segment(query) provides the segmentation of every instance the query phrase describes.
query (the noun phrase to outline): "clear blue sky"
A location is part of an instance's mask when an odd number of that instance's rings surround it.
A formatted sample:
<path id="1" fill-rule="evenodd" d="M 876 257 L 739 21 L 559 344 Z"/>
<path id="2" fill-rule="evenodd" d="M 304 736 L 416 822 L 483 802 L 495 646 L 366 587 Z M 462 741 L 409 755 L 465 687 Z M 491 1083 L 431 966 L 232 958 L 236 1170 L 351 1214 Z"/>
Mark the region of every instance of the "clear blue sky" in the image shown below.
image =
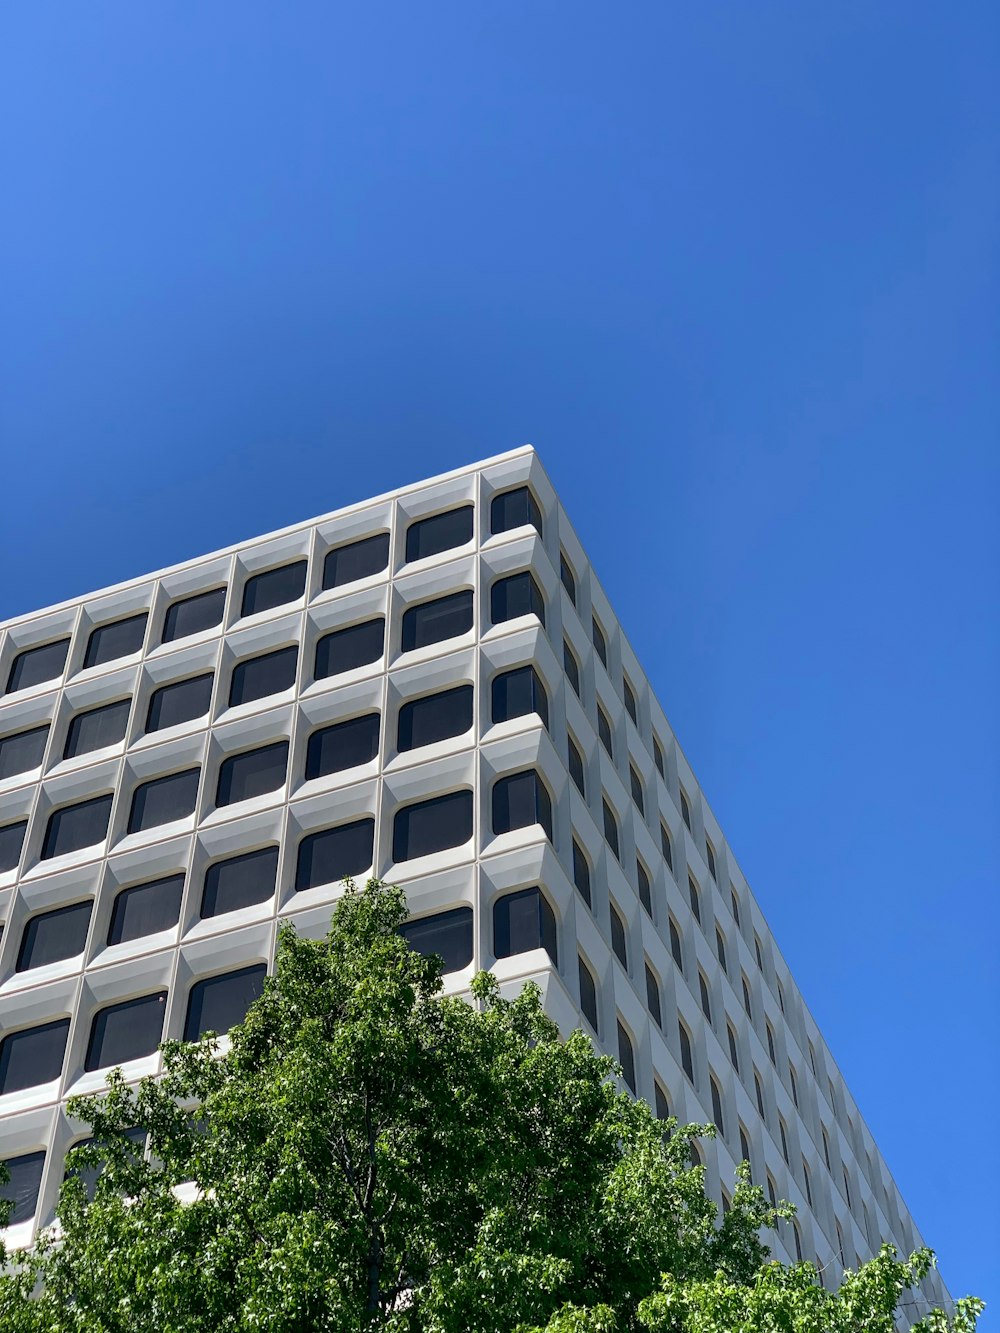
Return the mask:
<path id="1" fill-rule="evenodd" d="M 998 1296 L 998 1208 L 998 633 L 1000 11 L 993 0 L 807 3 L 365 3 L 41 3 L 7 6 L 0 20 L 0 430 L 0 617 L 31 610 L 529 441 L 539 449 L 811 1005 L 952 1289 Z"/>

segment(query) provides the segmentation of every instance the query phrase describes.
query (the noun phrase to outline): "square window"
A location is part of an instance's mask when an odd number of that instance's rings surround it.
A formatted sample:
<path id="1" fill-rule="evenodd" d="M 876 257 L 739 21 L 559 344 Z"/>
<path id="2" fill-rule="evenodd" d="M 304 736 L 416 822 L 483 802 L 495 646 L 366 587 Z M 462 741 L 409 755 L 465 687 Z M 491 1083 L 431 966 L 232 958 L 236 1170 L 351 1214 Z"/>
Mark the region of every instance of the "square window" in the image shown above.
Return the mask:
<path id="1" fill-rule="evenodd" d="M 70 640 L 66 638 L 22 651 L 14 658 L 7 681 L 6 692 L 11 693 L 59 678 L 63 674 Z"/>
<path id="2" fill-rule="evenodd" d="M 185 1025 L 184 1040 L 189 1042 L 198 1040 L 209 1031 L 222 1035 L 244 1020 L 249 1007 L 263 992 L 266 969 L 265 964 L 258 964 L 196 982 L 191 988 Z"/>
<path id="3" fill-rule="evenodd" d="M 64 761 L 120 743 L 125 737 L 132 699 L 124 699 L 73 715 L 70 722 L 63 754 Z"/>
<path id="4" fill-rule="evenodd" d="M 318 831 L 303 838 L 298 847 L 295 889 L 299 891 L 339 882 L 345 878 L 355 876 L 372 867 L 374 854 L 374 818 L 368 817 L 350 823 Z"/>
<path id="5" fill-rule="evenodd" d="M 491 620 L 494 625 L 528 615 L 534 615 L 545 625 L 545 610 L 543 596 L 533 576 L 527 570 L 495 581 L 491 590 Z"/>
<path id="6" fill-rule="evenodd" d="M 519 828 L 541 825 L 550 841 L 552 837 L 552 809 L 550 795 L 535 770 L 527 771 L 500 778 L 494 784 L 492 797 L 493 831 L 498 835 L 510 832 Z"/>
<path id="7" fill-rule="evenodd" d="M 544 947 L 554 965 L 558 964 L 556 920 L 548 900 L 536 886 L 506 895 L 497 899 L 494 905 L 494 950 L 497 958 L 505 958 Z"/>
<path id="8" fill-rule="evenodd" d="M 546 692 L 536 671 L 530 665 L 497 674 L 492 681 L 492 722 L 499 723 L 534 713 L 538 715 L 547 729 L 549 721 L 549 710 Z"/>
<path id="9" fill-rule="evenodd" d="M 6 1222 L 6 1226 L 15 1226 L 32 1218 L 36 1212 L 45 1158 L 43 1150 L 4 1160 L 2 1164 L 7 1173 L 7 1181 L 0 1185 L 0 1198 L 13 1205 Z"/>
<path id="10" fill-rule="evenodd" d="M 136 615 L 96 627 L 90 634 L 84 661 L 85 670 L 141 651 L 144 642 L 148 613 L 144 611 Z"/>
<path id="11" fill-rule="evenodd" d="M 49 730 L 49 723 L 37 727 L 0 738 L 0 781 L 37 769 L 42 764 Z"/>
<path id="12" fill-rule="evenodd" d="M 138 786 L 133 794 L 127 829 L 128 834 L 146 831 L 154 827 L 174 822 L 192 815 L 195 809 L 200 772 L 199 768 L 193 768 L 148 781 Z"/>
<path id="13" fill-rule="evenodd" d="M 283 741 L 233 755 L 225 759 L 220 767 L 215 804 L 220 807 L 235 803 L 253 799 L 277 790 L 285 784 L 288 753 L 288 741 Z"/>
<path id="14" fill-rule="evenodd" d="M 262 903 L 273 895 L 276 883 L 278 862 L 278 846 L 270 846 L 220 861 L 209 866 L 205 877 L 200 916 L 206 919 Z"/>
<path id="15" fill-rule="evenodd" d="M 497 535 L 524 526 L 533 526 L 542 537 L 543 533 L 542 514 L 536 499 L 527 486 L 523 486 L 494 497 L 491 504 L 491 533 Z"/>
<path id="16" fill-rule="evenodd" d="M 0 827 L 0 873 L 16 870 L 20 861 L 27 821 L 25 820 Z"/>
<path id="17" fill-rule="evenodd" d="M 372 762 L 378 755 L 380 728 L 380 714 L 370 713 L 319 729 L 311 734 L 308 741 L 305 772 L 306 780 L 312 780 Z"/>
<path id="18" fill-rule="evenodd" d="M 150 1055 L 156 1050 L 161 1038 L 166 1005 L 167 992 L 163 990 L 108 1006 L 98 1011 L 93 1020 L 84 1066 L 87 1072 L 113 1067 Z"/>
<path id="19" fill-rule="evenodd" d="M 108 794 L 56 810 L 50 815 L 41 853 L 42 861 L 101 844 L 106 839 L 112 804 L 112 795 Z"/>
<path id="20" fill-rule="evenodd" d="M 166 643 L 185 638 L 213 627 L 222 622 L 227 590 L 223 587 L 178 600 L 169 605 L 166 612 L 161 642 Z"/>
<path id="21" fill-rule="evenodd" d="M 328 633 L 319 639 L 316 646 L 314 672 L 315 680 L 323 679 L 368 665 L 380 659 L 384 651 L 385 618 L 380 617 Z"/>
<path id="22" fill-rule="evenodd" d="M 346 585 L 381 572 L 387 568 L 389 561 L 389 532 L 383 532 L 338 547 L 329 551 L 324 562 L 322 589 L 327 590 Z"/>
<path id="23" fill-rule="evenodd" d="M 184 680 L 170 683 L 155 690 L 151 696 L 147 715 L 146 732 L 150 733 L 185 723 L 207 715 L 211 705 L 213 682 L 212 672 Z"/>
<path id="24" fill-rule="evenodd" d="M 252 702 L 276 693 L 283 692 L 294 687 L 297 667 L 298 649 L 294 645 L 238 662 L 233 670 L 229 698 L 229 706 L 233 707 Z"/>
<path id="25" fill-rule="evenodd" d="M 48 1083 L 58 1078 L 61 1074 L 69 1024 L 68 1017 L 9 1034 L 0 1041 L 0 1095 Z"/>
<path id="26" fill-rule="evenodd" d="M 473 957 L 473 913 L 470 907 L 464 906 L 406 922 L 399 929 L 399 934 L 415 951 L 425 957 L 435 955 L 441 958 L 444 974 L 457 971 L 469 965 Z"/>
<path id="27" fill-rule="evenodd" d="M 177 874 L 127 888 L 118 894 L 114 902 L 107 943 L 112 946 L 173 928 L 179 920 L 184 882 L 184 874 Z"/>
<path id="28" fill-rule="evenodd" d="M 242 617 L 254 615 L 297 600 L 304 595 L 307 567 L 307 562 L 303 559 L 250 577 L 244 587 L 241 612 Z"/>
<path id="29" fill-rule="evenodd" d="M 16 964 L 16 972 L 22 972 L 74 957 L 82 953 L 85 947 L 92 906 L 91 899 L 36 915 L 28 920 L 24 928 Z"/>
<path id="30" fill-rule="evenodd" d="M 403 614 L 401 632 L 401 651 L 406 652 L 426 647 L 469 632 L 473 627 L 473 593 L 471 589 L 466 589 L 409 608 Z"/>
<path id="31" fill-rule="evenodd" d="M 469 732 L 473 725 L 473 686 L 467 684 L 405 703 L 399 710 L 397 733 L 397 748 L 401 753 Z"/>
<path id="32" fill-rule="evenodd" d="M 473 831 L 473 795 L 470 789 L 465 789 L 402 807 L 395 815 L 393 833 L 393 861 L 399 863 L 463 845 L 471 839 Z"/>
<path id="33" fill-rule="evenodd" d="M 406 535 L 406 561 L 410 562 L 427 558 L 468 543 L 473 538 L 473 505 L 466 505 L 413 522 L 409 525 Z"/>

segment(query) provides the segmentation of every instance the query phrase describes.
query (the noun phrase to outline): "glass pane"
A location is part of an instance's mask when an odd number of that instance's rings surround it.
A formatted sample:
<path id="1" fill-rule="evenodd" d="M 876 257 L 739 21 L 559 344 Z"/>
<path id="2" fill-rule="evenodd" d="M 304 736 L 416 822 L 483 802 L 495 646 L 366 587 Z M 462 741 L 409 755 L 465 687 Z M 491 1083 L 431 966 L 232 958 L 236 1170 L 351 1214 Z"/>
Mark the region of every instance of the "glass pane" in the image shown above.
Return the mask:
<path id="1" fill-rule="evenodd" d="M 254 615 L 299 599 L 304 594 L 307 562 L 302 560 L 250 577 L 245 584 L 242 601 L 241 616 Z"/>
<path id="2" fill-rule="evenodd" d="M 405 652 L 428 646 L 468 632 L 473 627 L 473 591 L 468 589 L 409 608 L 402 617 L 401 650 Z"/>
<path id="3" fill-rule="evenodd" d="M 594 1032 L 598 1032 L 598 1010 L 596 984 L 593 976 L 582 959 L 578 959 L 578 968 L 581 1010 Z"/>
<path id="4" fill-rule="evenodd" d="M 184 1041 L 195 1041 L 208 1031 L 224 1034 L 243 1021 L 250 1006 L 263 992 L 263 985 L 266 975 L 266 965 L 258 964 L 198 982 L 191 988 L 184 1034 Z"/>
<path id="5" fill-rule="evenodd" d="M 647 1007 L 651 1015 L 658 1026 L 662 1025 L 662 1020 L 659 987 L 655 977 L 648 965 L 645 968 L 645 974 L 647 1001 Z"/>
<path id="6" fill-rule="evenodd" d="M 426 558 L 465 544 L 471 540 L 473 535 L 473 506 L 467 505 L 411 523 L 406 533 L 406 558 L 408 562 Z"/>
<path id="7" fill-rule="evenodd" d="M 49 728 L 47 724 L 4 737 L 0 741 L 0 781 L 38 768 L 42 764 Z"/>
<path id="8" fill-rule="evenodd" d="M 560 554 L 560 575 L 561 581 L 572 603 L 576 606 L 576 583 L 574 574 L 564 554 Z"/>
<path id="9" fill-rule="evenodd" d="M 495 724 L 521 716 L 537 713 L 547 728 L 549 719 L 548 701 L 544 688 L 535 670 L 530 665 L 497 674 L 492 683 L 492 719 Z"/>
<path id="10" fill-rule="evenodd" d="M 128 833 L 132 834 L 187 817 L 193 813 L 196 801 L 200 769 L 195 768 L 146 782 L 134 791 L 128 825 Z"/>
<path id="11" fill-rule="evenodd" d="M 471 790 L 462 790 L 405 807 L 396 813 L 393 836 L 393 861 L 400 862 L 461 845 L 471 839 L 473 820 L 473 799 Z"/>
<path id="12" fill-rule="evenodd" d="M 630 1038 L 620 1022 L 618 1022 L 617 1027 L 619 1054 L 619 1061 L 622 1067 L 622 1077 L 626 1084 L 632 1092 L 636 1093 L 636 1079 L 633 1047 Z"/>
<path id="13" fill-rule="evenodd" d="M 612 907 L 610 913 L 612 944 L 613 951 L 623 966 L 627 968 L 627 952 L 626 935 L 624 923 L 618 912 Z"/>
<path id="14" fill-rule="evenodd" d="M 187 722 L 206 715 L 210 707 L 213 683 L 213 672 L 165 685 L 154 691 L 151 697 L 147 716 L 146 731 L 153 732 Z"/>
<path id="15" fill-rule="evenodd" d="M 551 839 L 551 801 L 547 791 L 537 774 L 532 769 L 524 772 L 499 779 L 493 787 L 493 828 L 495 833 L 499 834 L 540 823 Z"/>
<path id="16" fill-rule="evenodd" d="M 406 703 L 400 710 L 398 721 L 398 750 L 407 751 L 467 732 L 473 725 L 473 686 L 463 685 L 458 687 Z"/>
<path id="17" fill-rule="evenodd" d="M 85 1062 L 86 1072 L 119 1065 L 153 1053 L 161 1039 L 167 992 L 161 991 L 109 1006 L 98 1012 L 93 1021 Z"/>
<path id="18" fill-rule="evenodd" d="M 380 728 L 380 714 L 371 713 L 317 730 L 309 737 L 306 760 L 306 779 L 310 780 L 372 762 L 378 755 Z"/>
<path id="19" fill-rule="evenodd" d="M 229 757 L 221 764 L 218 782 L 216 805 L 221 806 L 251 799 L 275 791 L 284 785 L 286 775 L 288 751 L 288 741 L 284 741 Z"/>
<path id="20" fill-rule="evenodd" d="M 553 961 L 557 963 L 555 919 L 550 906 L 538 888 L 530 888 L 499 898 L 494 905 L 494 950 L 498 959 L 544 947 Z"/>
<path id="21" fill-rule="evenodd" d="M 595 647 L 603 663 L 607 668 L 607 646 L 606 639 L 603 632 L 596 619 L 592 619 L 592 639 Z"/>
<path id="22" fill-rule="evenodd" d="M 6 689 L 8 693 L 27 688 L 56 679 L 61 676 L 64 669 L 69 643 L 67 638 L 25 650 L 16 656 L 11 666 Z"/>
<path id="23" fill-rule="evenodd" d="M 573 844 L 573 875 L 575 885 L 589 908 L 591 905 L 591 881 L 589 864 L 584 853 L 574 839 Z"/>
<path id="24" fill-rule="evenodd" d="M 381 658 L 384 650 L 384 619 L 380 617 L 332 632 L 319 639 L 316 648 L 314 675 L 316 679 L 321 679 L 371 664 Z"/>
<path id="25" fill-rule="evenodd" d="M 27 825 L 27 820 L 0 827 L 0 872 L 8 872 L 17 868 L 19 862 Z"/>
<path id="26" fill-rule="evenodd" d="M 527 487 L 524 486 L 495 497 L 491 504 L 491 533 L 498 534 L 526 525 L 532 525 L 542 535 L 542 515 L 535 497 Z"/>
<path id="27" fill-rule="evenodd" d="M 71 719 L 63 755 L 64 760 L 117 744 L 124 739 L 131 705 L 131 699 L 124 699 L 117 702 L 77 714 Z"/>
<path id="28" fill-rule="evenodd" d="M 82 953 L 85 947 L 92 905 L 91 899 L 34 916 L 25 924 L 15 970 L 20 972 L 77 956 Z"/>
<path id="29" fill-rule="evenodd" d="M 324 561 L 323 590 L 345 585 L 380 572 L 387 567 L 389 559 L 389 532 L 384 532 L 331 550 Z"/>
<path id="30" fill-rule="evenodd" d="M 564 639 L 564 669 L 568 679 L 575 693 L 580 697 L 581 687 L 579 669 L 576 659 L 568 645 Z"/>
<path id="31" fill-rule="evenodd" d="M 10 1034 L 0 1042 L 0 1095 L 47 1083 L 60 1077 L 70 1019 L 64 1018 L 37 1027 Z"/>
<path id="32" fill-rule="evenodd" d="M 3 1162 L 8 1174 L 8 1180 L 0 1185 L 0 1198 L 13 1204 L 13 1208 L 7 1218 L 6 1225 L 13 1226 L 26 1221 L 33 1217 L 36 1211 L 45 1158 L 43 1150 L 8 1159 Z M 0 1211 L 0 1222 L 2 1222 L 2 1211 Z"/>
<path id="33" fill-rule="evenodd" d="M 162 639 L 164 643 L 184 638 L 211 628 L 220 623 L 223 617 L 226 594 L 226 588 L 219 588 L 177 601 L 168 607 L 165 618 Z"/>
<path id="34" fill-rule="evenodd" d="M 291 688 L 295 685 L 298 649 L 291 646 L 238 663 L 234 668 L 231 683 L 229 702 L 230 707 L 251 702 Z"/>
<path id="35" fill-rule="evenodd" d="M 54 811 L 49 819 L 40 859 L 48 859 L 98 844 L 106 838 L 112 803 L 112 795 L 107 795 Z"/>
<path id="36" fill-rule="evenodd" d="M 209 918 L 264 902 L 273 895 L 276 882 L 279 849 L 274 845 L 247 853 L 211 865 L 206 873 L 201 908 L 201 918 Z"/>
<path id="37" fill-rule="evenodd" d="M 302 839 L 298 851 L 296 881 L 296 890 L 300 891 L 321 885 L 337 883 L 346 877 L 352 877 L 372 868 L 374 848 L 374 818 L 368 817 L 349 824 L 319 831 Z"/>
<path id="38" fill-rule="evenodd" d="M 122 890 L 115 900 L 108 938 L 108 945 L 115 945 L 174 927 L 179 919 L 184 881 L 184 874 L 177 874 Z"/>
<path id="39" fill-rule="evenodd" d="M 473 956 L 473 913 L 471 907 L 461 907 L 456 909 L 410 921 L 401 926 L 399 932 L 415 951 L 425 956 L 435 954 L 441 957 L 445 974 L 469 966 Z"/>
<path id="40" fill-rule="evenodd" d="M 603 801 L 603 817 L 605 838 L 616 857 L 620 857 L 618 829 L 614 816 L 607 803 Z"/>
<path id="41" fill-rule="evenodd" d="M 105 1168 L 105 1164 L 91 1166 L 67 1167 L 63 1179 L 77 1177 L 83 1180 L 87 1201 L 92 1201 L 95 1196 L 97 1183 Z M 130 1159 L 139 1160 L 144 1154 L 148 1135 L 146 1130 L 139 1126 L 124 1132 L 123 1137 L 135 1147 L 128 1154 Z M 91 1146 L 98 1142 L 94 1137 L 88 1137 L 72 1145 L 70 1151 Z M 101 1146 L 106 1144 L 106 1139 Z"/>
<path id="42" fill-rule="evenodd" d="M 568 742 L 568 752 L 569 772 L 574 783 L 581 795 L 585 797 L 585 771 L 582 756 L 571 738 Z"/>
<path id="43" fill-rule="evenodd" d="M 500 580 L 493 585 L 491 592 L 491 619 L 493 624 L 499 624 L 521 616 L 535 614 L 544 626 L 545 621 L 543 596 L 530 572 L 525 571 Z"/>
<path id="44" fill-rule="evenodd" d="M 148 613 L 142 613 L 95 628 L 91 633 L 85 655 L 84 670 L 140 651 L 143 645 Z"/>

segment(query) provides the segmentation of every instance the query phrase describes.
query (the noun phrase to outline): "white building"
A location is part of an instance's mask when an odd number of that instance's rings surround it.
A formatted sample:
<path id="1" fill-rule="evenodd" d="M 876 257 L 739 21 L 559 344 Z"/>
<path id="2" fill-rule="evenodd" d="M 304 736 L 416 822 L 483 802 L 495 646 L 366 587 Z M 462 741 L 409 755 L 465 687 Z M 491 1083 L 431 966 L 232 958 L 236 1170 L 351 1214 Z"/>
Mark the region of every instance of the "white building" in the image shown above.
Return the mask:
<path id="1" fill-rule="evenodd" d="M 290 916 L 304 933 L 324 934 L 344 874 L 400 882 L 408 891 L 414 944 L 445 956 L 449 989 L 461 991 L 476 968 L 491 968 L 511 990 L 533 976 L 565 1031 L 581 1024 L 623 1064 L 626 1082 L 660 1111 L 721 1127 L 706 1151 L 709 1189 L 722 1201 L 742 1154 L 769 1190 L 798 1204 L 797 1222 L 781 1226 L 778 1257 L 815 1259 L 835 1276 L 890 1238 L 907 1253 L 920 1238 L 533 449 L 526 448 L 0 626 L 0 1150 L 17 1204 L 7 1243 L 21 1246 L 52 1216 L 68 1148 L 86 1132 L 64 1113 L 68 1095 L 102 1088 L 110 1067 L 121 1063 L 129 1080 L 157 1072 L 159 1040 L 227 1028 L 240 1018 L 272 959 L 277 921 Z M 936 1275 L 927 1294 L 945 1298 Z"/>

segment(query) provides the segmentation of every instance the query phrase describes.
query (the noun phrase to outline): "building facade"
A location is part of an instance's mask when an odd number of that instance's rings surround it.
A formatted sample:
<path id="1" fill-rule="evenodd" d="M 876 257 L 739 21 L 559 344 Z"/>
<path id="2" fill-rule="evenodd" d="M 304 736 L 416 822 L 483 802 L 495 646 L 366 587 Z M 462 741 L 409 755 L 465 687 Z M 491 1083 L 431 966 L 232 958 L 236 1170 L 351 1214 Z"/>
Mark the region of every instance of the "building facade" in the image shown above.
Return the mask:
<path id="1" fill-rule="evenodd" d="M 443 955 L 448 989 L 460 994 L 477 968 L 492 968 L 508 992 L 534 977 L 562 1030 L 581 1026 L 622 1064 L 624 1082 L 663 1115 L 717 1124 L 718 1139 L 703 1144 L 708 1188 L 722 1204 L 741 1156 L 770 1193 L 799 1207 L 773 1244 L 779 1258 L 815 1260 L 834 1277 L 890 1239 L 907 1252 L 920 1241 L 912 1220 L 812 1018 L 534 451 L 527 447 L 195 561 L 0 625 L 0 1147 L 16 1206 L 7 1244 L 24 1245 L 52 1217 L 67 1151 L 86 1131 L 65 1114 L 67 1096 L 100 1089 L 116 1064 L 130 1081 L 157 1072 L 159 1041 L 226 1029 L 241 1017 L 272 961 L 277 922 L 290 917 L 304 934 L 323 935 L 344 876 L 383 878 L 406 887 L 414 946 Z M 945 1299 L 936 1275 L 926 1294 Z"/>

